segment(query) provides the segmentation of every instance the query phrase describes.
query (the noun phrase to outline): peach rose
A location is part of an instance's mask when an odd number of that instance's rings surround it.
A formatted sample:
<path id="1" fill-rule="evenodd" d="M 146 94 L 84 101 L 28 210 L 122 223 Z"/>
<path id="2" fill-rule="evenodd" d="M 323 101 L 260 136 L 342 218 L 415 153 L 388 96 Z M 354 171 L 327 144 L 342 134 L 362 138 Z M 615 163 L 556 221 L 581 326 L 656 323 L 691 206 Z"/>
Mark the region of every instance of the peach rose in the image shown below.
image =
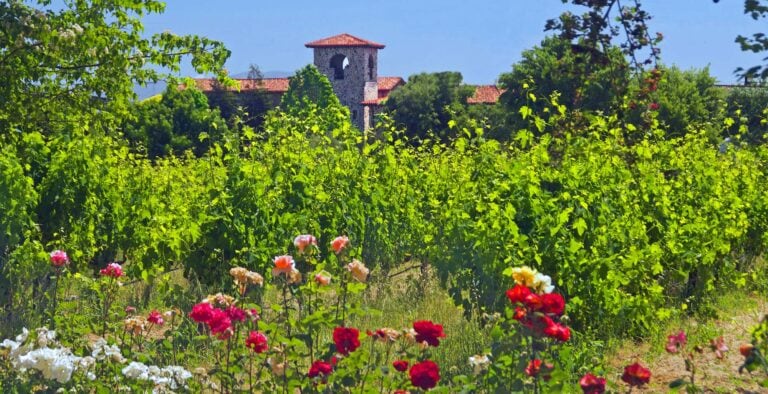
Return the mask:
<path id="1" fill-rule="evenodd" d="M 300 254 L 304 253 L 304 251 L 309 245 L 317 246 L 317 240 L 314 236 L 307 234 L 297 236 L 294 240 L 294 244 Z"/>
<path id="2" fill-rule="evenodd" d="M 366 282 L 367 277 L 369 273 L 369 269 L 361 262 L 357 260 L 353 260 L 350 264 L 347 265 L 347 269 L 352 274 L 353 278 L 360 282 Z"/>
<path id="3" fill-rule="evenodd" d="M 340 237 L 337 237 L 331 242 L 331 246 L 335 253 L 338 254 L 349 245 L 349 238 L 345 236 L 338 236 Z"/>
<path id="4" fill-rule="evenodd" d="M 315 282 L 320 285 L 325 286 L 329 285 L 331 281 L 331 277 L 327 272 L 323 271 L 318 273 L 317 273 L 314 278 Z"/>

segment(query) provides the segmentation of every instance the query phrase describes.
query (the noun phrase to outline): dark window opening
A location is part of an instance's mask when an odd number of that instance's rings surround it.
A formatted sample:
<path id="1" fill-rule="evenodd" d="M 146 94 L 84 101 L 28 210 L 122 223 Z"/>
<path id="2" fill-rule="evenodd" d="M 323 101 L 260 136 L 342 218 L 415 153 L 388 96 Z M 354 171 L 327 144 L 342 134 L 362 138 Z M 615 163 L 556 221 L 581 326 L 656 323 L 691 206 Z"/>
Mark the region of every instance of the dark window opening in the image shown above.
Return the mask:
<path id="1" fill-rule="evenodd" d="M 330 66 L 334 71 L 334 79 L 339 80 L 344 79 L 345 70 L 349 65 L 349 61 L 346 56 L 340 54 L 336 54 L 331 58 L 330 62 Z"/>
<path id="2" fill-rule="evenodd" d="M 374 67 L 375 67 L 372 55 L 369 55 L 368 62 L 368 80 L 373 81 L 374 77 Z"/>

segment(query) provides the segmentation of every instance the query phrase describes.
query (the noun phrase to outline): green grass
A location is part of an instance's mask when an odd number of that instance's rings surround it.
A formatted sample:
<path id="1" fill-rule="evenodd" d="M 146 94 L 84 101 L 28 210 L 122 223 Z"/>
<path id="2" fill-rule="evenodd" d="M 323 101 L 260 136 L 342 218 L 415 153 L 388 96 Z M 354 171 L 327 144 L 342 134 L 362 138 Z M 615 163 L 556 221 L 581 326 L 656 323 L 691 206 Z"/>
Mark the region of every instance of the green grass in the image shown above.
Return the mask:
<path id="1" fill-rule="evenodd" d="M 431 358 L 440 365 L 444 380 L 460 374 L 472 374 L 467 359 L 473 355 L 485 353 L 490 346 L 489 331 L 477 321 L 465 319 L 463 310 L 455 305 L 432 272 L 422 274 L 415 263 L 408 263 L 390 272 L 405 272 L 390 278 L 378 278 L 375 271 L 367 290 L 351 298 L 366 312 L 350 316 L 347 325 L 358 328 L 361 332 L 386 327 L 397 329 L 410 328 L 415 320 L 429 320 L 443 325 L 446 337 L 437 348 L 431 349 Z M 581 366 L 591 365 L 591 372 L 601 373 L 620 387 L 619 377 L 624 366 L 635 361 L 662 369 L 670 362 L 664 348 L 668 335 L 684 329 L 688 337 L 689 350 L 698 345 L 709 353 L 709 340 L 723 335 L 733 340 L 747 336 L 750 325 L 738 320 L 756 320 L 760 313 L 765 313 L 766 299 L 761 293 L 741 291 L 724 292 L 706 309 L 710 312 L 702 316 L 689 316 L 683 312 L 654 328 L 651 334 L 640 341 L 615 339 L 598 343 L 585 336 L 575 335 L 571 344 Z M 163 311 L 177 306 L 185 313 L 207 294 L 220 292 L 232 294 L 233 288 L 214 288 L 206 289 L 193 281 L 188 281 L 177 271 L 163 276 L 151 287 L 139 281 L 121 288 L 117 305 L 136 305 L 143 314 L 153 309 Z M 81 321 L 87 316 L 93 317 L 99 313 L 94 307 L 95 298 L 88 289 L 71 280 L 60 288 L 62 300 L 59 306 L 64 320 Z M 277 287 L 270 286 L 263 295 L 263 318 L 268 321 L 274 317 L 269 305 L 281 300 Z M 723 375 L 719 384 L 723 387 L 745 385 L 743 377 Z M 197 360 L 207 366 L 206 357 L 213 357 L 205 348 L 200 348 Z M 329 329 L 319 338 L 324 342 L 331 342 L 331 333 Z M 738 343 L 728 343 L 732 353 L 738 353 Z M 572 372 L 578 376 L 586 371 L 576 369 Z M 330 303 L 335 299 L 333 294 L 327 294 Z M 717 393 L 721 386 L 709 386 Z M 668 373 L 685 373 L 684 369 Z M 736 337 L 733 330 L 741 330 Z"/>
<path id="2" fill-rule="evenodd" d="M 365 329 L 374 329 L 384 327 L 399 329 L 411 327 L 413 322 L 419 320 L 430 320 L 437 324 L 442 324 L 446 337 L 437 348 L 432 351 L 433 358 L 449 376 L 459 373 L 466 374 L 472 372 L 467 361 L 470 356 L 483 353 L 484 349 L 489 345 L 486 331 L 475 321 L 466 320 L 462 309 L 454 305 L 447 292 L 429 272 L 425 278 L 420 277 L 419 271 L 415 270 L 406 275 L 399 275 L 382 283 L 372 285 L 361 297 L 362 305 L 379 311 L 379 313 L 356 316 L 351 319 L 351 325 Z"/>

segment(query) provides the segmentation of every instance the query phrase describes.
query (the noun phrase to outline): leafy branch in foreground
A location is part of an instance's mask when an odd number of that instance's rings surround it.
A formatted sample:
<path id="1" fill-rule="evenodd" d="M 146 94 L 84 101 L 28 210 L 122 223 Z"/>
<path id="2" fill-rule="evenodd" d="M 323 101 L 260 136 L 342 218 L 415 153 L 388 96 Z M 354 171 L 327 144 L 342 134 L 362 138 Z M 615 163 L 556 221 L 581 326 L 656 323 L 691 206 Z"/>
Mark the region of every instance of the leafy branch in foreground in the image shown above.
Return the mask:
<path id="1" fill-rule="evenodd" d="M 130 1 L 124 0 L 108 0 L 95 2 L 67 1 L 59 7 L 52 6 L 50 1 L 39 0 L 35 2 L 11 0 L 0 5 L 0 71 L 5 83 L 0 95 L 0 135 L 15 135 L 12 130 L 24 132 L 38 130 L 50 135 L 58 131 L 69 131 L 76 126 L 92 130 L 116 125 L 128 112 L 128 103 L 135 98 L 133 91 L 134 84 L 143 85 L 167 78 L 170 73 L 179 71 L 182 58 L 190 56 L 192 66 L 200 73 L 214 72 L 224 79 L 222 67 L 229 53 L 221 42 L 193 35 L 178 36 L 167 31 L 145 39 L 141 19 L 145 14 L 160 13 L 166 8 L 162 2 L 151 0 Z"/>

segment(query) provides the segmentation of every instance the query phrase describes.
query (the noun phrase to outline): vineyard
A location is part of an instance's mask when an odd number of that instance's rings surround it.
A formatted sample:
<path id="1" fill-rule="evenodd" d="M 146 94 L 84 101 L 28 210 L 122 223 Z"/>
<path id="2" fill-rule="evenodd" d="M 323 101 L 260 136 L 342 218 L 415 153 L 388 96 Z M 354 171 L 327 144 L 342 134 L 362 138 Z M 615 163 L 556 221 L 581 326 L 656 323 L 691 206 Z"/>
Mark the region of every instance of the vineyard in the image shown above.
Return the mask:
<path id="1" fill-rule="evenodd" d="M 768 242 L 768 147 L 754 141 L 759 129 L 738 115 L 671 128 L 657 102 L 641 106 L 624 97 L 621 109 L 630 115 L 574 110 L 559 102 L 560 96 L 527 89 L 508 138 L 497 138 L 494 119 L 465 114 L 449 121 L 447 133 L 411 138 L 386 114 L 374 129 L 361 132 L 351 125 L 348 111 L 333 97 L 321 102 L 291 89 L 282 107 L 266 113 L 259 129 L 205 117 L 207 128 L 184 153 L 148 155 L 122 129 L 137 109 L 125 100 L 94 100 L 90 93 L 125 88 L 130 81 L 121 76 L 82 73 L 31 84 L 29 90 L 58 89 L 62 80 L 94 83 L 92 90 L 70 91 L 72 101 L 58 113 L 45 112 L 54 106 L 0 106 L 0 339 L 0 388 L 4 392 L 136 391 L 249 392 L 604 392 L 646 387 L 654 373 L 639 360 L 628 360 L 621 376 L 608 376 L 603 352 L 609 344 L 651 338 L 668 324 L 691 317 L 705 319 L 722 316 L 717 307 L 724 295 L 745 294 L 763 298 L 768 290 L 764 252 Z M 732 373 L 749 372 L 756 385 L 768 385 L 768 318 L 751 330 L 751 344 L 723 343 L 723 337 L 705 338 L 717 360 L 730 349 L 744 355 Z M 685 369 L 670 386 L 696 393 L 696 365 L 705 349 L 681 331 L 669 334 L 665 352 L 683 357 Z M 212 55 L 196 61 L 203 70 L 221 69 L 219 48 L 210 41 L 164 36 L 166 50 L 213 46 Z M 0 63 L 21 87 L 26 60 L 2 49 Z M 54 37 L 61 49 L 81 56 L 76 44 Z M 150 78 L 151 72 L 137 67 L 130 78 Z M 158 64 L 170 66 L 178 62 L 155 53 Z M 186 93 L 206 104 L 203 94 L 188 88 Z M 646 74 L 655 88 L 660 71 Z M 148 40 L 133 44 L 149 53 Z M 320 81 L 324 95 L 330 90 L 328 81 Z M 387 325 L 361 326 L 373 320 Z"/>

